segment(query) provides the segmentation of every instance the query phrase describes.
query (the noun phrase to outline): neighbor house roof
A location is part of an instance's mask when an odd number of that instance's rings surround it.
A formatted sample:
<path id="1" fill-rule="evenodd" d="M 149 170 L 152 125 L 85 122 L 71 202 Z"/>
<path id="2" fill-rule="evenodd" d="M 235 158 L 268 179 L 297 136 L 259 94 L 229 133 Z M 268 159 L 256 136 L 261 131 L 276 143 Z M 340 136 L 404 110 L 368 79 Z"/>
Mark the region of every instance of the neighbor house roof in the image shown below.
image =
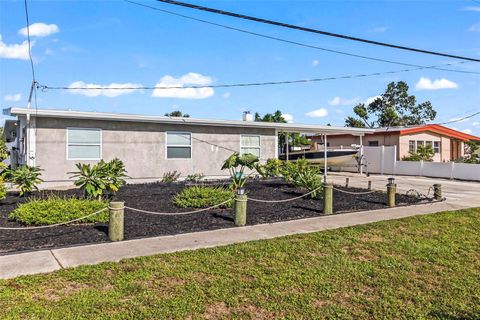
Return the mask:
<path id="1" fill-rule="evenodd" d="M 240 127 L 261 128 L 268 128 L 286 132 L 302 132 L 326 134 L 345 134 L 362 135 L 375 132 L 371 129 L 326 126 L 311 124 L 281 123 L 259 122 L 235 120 L 224 120 L 206 119 L 158 116 L 143 115 L 135 114 L 110 113 L 49 109 L 32 109 L 11 107 L 13 108 L 4 109 L 4 114 L 13 116 L 24 115 L 29 115 L 33 117 L 64 118 L 78 119 L 101 120 L 136 122 L 165 123 L 166 124 L 182 124 L 208 126 Z"/>
<path id="2" fill-rule="evenodd" d="M 406 135 L 424 132 L 431 132 L 446 136 L 453 137 L 464 141 L 469 140 L 475 140 L 480 141 L 480 137 L 475 136 L 456 130 L 437 124 L 429 124 L 425 125 L 408 127 L 381 128 L 375 129 L 375 132 L 397 132 L 401 135 Z"/>

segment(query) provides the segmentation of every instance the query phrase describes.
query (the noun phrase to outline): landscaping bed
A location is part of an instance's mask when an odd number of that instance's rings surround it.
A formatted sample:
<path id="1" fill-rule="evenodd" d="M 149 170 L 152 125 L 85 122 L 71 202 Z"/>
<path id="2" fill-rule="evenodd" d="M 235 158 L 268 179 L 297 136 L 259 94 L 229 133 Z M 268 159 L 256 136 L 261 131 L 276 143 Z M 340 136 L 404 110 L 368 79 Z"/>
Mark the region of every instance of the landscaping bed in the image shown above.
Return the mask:
<path id="1" fill-rule="evenodd" d="M 233 216 L 233 210 L 229 208 L 224 209 L 220 208 L 193 214 L 173 216 L 162 216 L 136 212 L 125 209 L 125 239 L 130 239 L 202 231 L 223 228 L 234 227 Z M 0 254 L 18 251 L 53 248 L 108 241 L 107 228 L 107 223 L 97 223 L 93 224 L 77 224 L 40 229 L 28 230 L 0 230 Z M 116 196 L 118 200 L 126 201 L 124 205 L 144 210 L 163 212 L 180 212 L 191 211 L 193 208 L 178 208 L 173 201 L 174 196 L 184 188 L 186 184 L 182 182 L 176 183 L 130 184 L 120 189 Z M 250 225 L 322 216 L 323 200 L 306 197 L 294 201 L 278 203 L 264 203 L 249 201 L 247 212 L 247 224 Z M 334 201 L 333 208 L 335 214 L 347 212 L 386 208 L 387 196 L 383 191 L 364 195 L 353 195 L 334 190 Z M 257 199 L 276 200 L 292 198 L 305 194 L 305 190 L 294 187 L 280 180 L 249 181 L 246 186 L 249 196 Z M 16 194 L 10 193 L 5 200 L 0 201 L 0 227 L 22 227 L 22 224 L 8 220 L 7 215 L 16 208 L 19 203 L 25 202 L 26 198 L 18 198 Z M 60 191 L 50 191 L 39 193 L 33 193 L 33 197 L 44 196 L 46 193 L 64 197 L 81 197 L 82 193 L 79 189 Z M 422 200 L 412 196 L 397 194 L 397 205 L 408 205 L 420 203 Z M 353 188 L 340 188 L 352 192 L 363 192 L 368 190 Z"/>

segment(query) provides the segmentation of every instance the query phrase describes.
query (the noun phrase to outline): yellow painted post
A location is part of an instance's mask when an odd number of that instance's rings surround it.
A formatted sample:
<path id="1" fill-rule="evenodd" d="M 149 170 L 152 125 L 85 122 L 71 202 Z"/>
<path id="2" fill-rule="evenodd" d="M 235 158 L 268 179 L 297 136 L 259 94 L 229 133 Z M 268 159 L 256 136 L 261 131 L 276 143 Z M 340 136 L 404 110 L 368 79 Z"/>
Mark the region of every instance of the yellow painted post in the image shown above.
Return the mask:
<path id="1" fill-rule="evenodd" d="M 124 238 L 124 202 L 110 202 L 109 206 L 110 210 L 109 218 L 108 233 L 109 239 L 112 241 L 122 241 Z"/>
<path id="2" fill-rule="evenodd" d="M 332 214 L 333 212 L 333 184 L 331 183 L 324 183 L 323 188 L 323 197 L 324 201 L 323 208 L 323 213 L 326 214 Z"/>
<path id="3" fill-rule="evenodd" d="M 440 184 L 435 184 L 433 185 L 434 191 L 434 199 L 437 200 L 441 200 L 443 199 L 442 190 L 442 185 Z"/>
<path id="4" fill-rule="evenodd" d="M 247 196 L 245 193 L 245 189 L 240 187 L 237 191 L 234 204 L 235 218 L 235 225 L 238 226 L 245 226 L 246 224 L 247 202 Z"/>
<path id="5" fill-rule="evenodd" d="M 388 202 L 388 206 L 391 207 L 395 207 L 396 203 L 395 205 L 396 189 L 396 185 L 394 182 L 394 178 L 388 178 L 387 190 Z"/>

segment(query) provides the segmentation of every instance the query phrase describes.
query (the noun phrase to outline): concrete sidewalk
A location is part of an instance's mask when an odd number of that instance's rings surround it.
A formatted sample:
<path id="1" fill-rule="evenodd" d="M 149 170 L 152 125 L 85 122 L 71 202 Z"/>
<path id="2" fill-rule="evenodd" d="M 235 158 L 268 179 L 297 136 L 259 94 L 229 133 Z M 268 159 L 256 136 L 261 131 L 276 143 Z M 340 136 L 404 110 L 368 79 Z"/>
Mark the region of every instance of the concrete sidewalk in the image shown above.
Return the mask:
<path id="1" fill-rule="evenodd" d="M 88 264 L 95 264 L 110 261 L 118 261 L 122 259 L 179 251 L 221 246 L 255 240 L 269 239 L 292 234 L 306 233 L 370 223 L 432 213 L 449 210 L 463 209 L 480 205 L 478 197 L 468 197 L 461 200 L 449 201 L 412 206 L 350 213 L 267 224 L 192 233 L 107 243 L 89 245 L 0 256 L 0 278 L 11 278 L 22 275 L 50 272 L 56 270 Z"/>

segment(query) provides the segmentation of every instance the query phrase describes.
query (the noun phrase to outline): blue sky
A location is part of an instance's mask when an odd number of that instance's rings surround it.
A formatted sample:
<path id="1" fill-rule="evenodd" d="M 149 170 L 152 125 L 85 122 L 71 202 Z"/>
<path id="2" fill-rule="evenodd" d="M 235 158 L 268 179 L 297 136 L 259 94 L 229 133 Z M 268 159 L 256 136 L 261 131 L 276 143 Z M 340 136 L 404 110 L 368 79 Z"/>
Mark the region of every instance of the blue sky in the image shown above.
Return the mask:
<path id="1" fill-rule="evenodd" d="M 98 85 L 133 86 L 215 84 L 303 79 L 400 70 L 406 67 L 344 56 L 256 37 L 188 20 L 120 1 L 30 1 L 29 6 L 33 45 L 32 50 L 38 83 L 52 86 Z M 347 79 L 304 84 L 221 89 L 150 91 L 74 91 L 38 91 L 38 107 L 126 113 L 161 114 L 178 109 L 194 117 L 228 119 L 239 119 L 243 110 L 264 113 L 279 110 L 291 116 L 294 122 L 343 125 L 345 117 L 351 113 L 354 105 L 382 93 L 389 82 L 403 80 L 409 84 L 411 94 L 415 94 L 419 102 L 430 100 L 438 113 L 437 122 L 448 121 L 480 110 L 480 75 L 456 73 L 429 69 L 367 78 Z M 323 30 L 454 54 L 480 58 L 480 3 L 473 1 L 207 1 L 194 1 L 194 3 Z M 1 0 L 0 5 L 0 91 L 1 107 L 26 106 L 31 76 L 30 65 L 26 57 L 26 38 L 20 30 L 26 26 L 23 1 Z M 269 26 L 163 4 L 152 0 L 143 3 L 218 23 L 331 49 L 422 65 L 442 65 L 456 60 L 379 47 Z M 480 136 L 480 115 L 467 121 L 455 123 L 449 126 Z M 470 62 L 448 68 L 480 72 L 480 63 Z"/>

